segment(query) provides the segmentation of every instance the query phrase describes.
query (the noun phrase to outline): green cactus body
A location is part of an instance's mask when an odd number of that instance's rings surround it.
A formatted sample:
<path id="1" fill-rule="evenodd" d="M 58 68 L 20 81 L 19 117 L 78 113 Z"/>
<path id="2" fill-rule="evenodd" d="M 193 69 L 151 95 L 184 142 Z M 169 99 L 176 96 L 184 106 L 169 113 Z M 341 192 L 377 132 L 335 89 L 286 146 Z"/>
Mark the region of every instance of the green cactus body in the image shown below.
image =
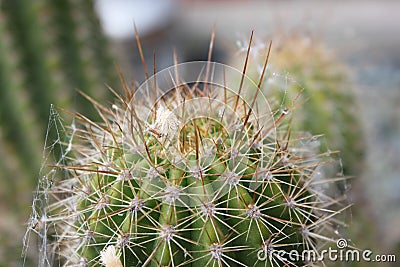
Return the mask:
<path id="1" fill-rule="evenodd" d="M 43 145 L 38 136 L 44 136 L 51 104 L 72 108 L 74 104 L 74 95 L 78 95 L 76 88 L 83 90 L 96 87 L 92 81 L 97 81 L 102 87 L 107 80 L 111 86 L 114 81 L 113 67 L 109 60 L 106 41 L 103 37 L 94 10 L 93 1 L 85 1 L 80 10 L 80 4 L 73 0 L 57 1 L 37 0 L 39 1 L 17 0 L 0 3 L 0 34 L 2 42 L 0 49 L 0 64 L 1 88 L 0 97 L 1 127 L 5 129 L 3 136 L 6 141 L 11 143 L 20 167 L 23 171 L 16 180 L 28 181 L 26 185 L 18 189 L 25 192 L 30 191 L 35 187 L 32 173 L 39 174 Z M 86 116 L 97 115 L 94 108 L 89 105 L 79 95 L 77 109 L 85 112 Z M 90 60 L 86 58 L 87 51 L 83 51 L 85 47 L 82 43 L 88 43 L 88 48 L 92 51 Z M 77 15 L 80 11 L 86 14 L 85 20 L 78 21 Z M 63 10 L 61 4 L 69 8 Z M 84 109 L 89 106 L 91 112 Z"/>
<path id="2" fill-rule="evenodd" d="M 0 181 L 4 188 L 0 193 L 1 203 L 13 203 L 13 205 L 5 205 L 4 216 L 11 218 L 28 218 L 30 206 L 25 204 L 30 201 L 32 192 L 37 184 L 37 178 L 42 175 L 42 159 L 48 157 L 43 152 L 51 142 L 43 144 L 42 136 L 47 136 L 48 140 L 62 139 L 63 130 L 46 132 L 47 125 L 54 126 L 59 118 L 52 117 L 51 104 L 84 112 L 87 117 L 96 116 L 95 110 L 75 89 L 79 89 L 92 96 L 105 101 L 112 93 L 107 90 L 85 91 L 94 88 L 104 88 L 105 83 L 113 87 L 116 76 L 114 66 L 110 60 L 107 41 L 102 34 L 100 25 L 94 11 L 94 0 L 87 1 L 14 0 L 0 2 L 0 10 L 0 141 L 1 145 L 0 160 Z M 0 234 L 2 241 L 11 253 L 5 251 L 0 260 L 0 265 L 19 265 L 18 260 L 21 246 L 20 241 L 25 225 L 17 223 L 1 226 Z M 55 159 L 48 165 L 54 165 L 61 156 L 63 149 L 57 149 L 48 159 Z M 28 265 L 37 259 L 37 253 L 27 255 L 25 260 Z M 18 237 L 14 236 L 14 232 L 19 233 Z"/>
<path id="3" fill-rule="evenodd" d="M 10 194 L 9 199 L 18 204 L 13 198 L 22 191 L 30 191 L 33 186 L 33 179 L 27 180 L 15 179 L 19 175 L 26 174 L 32 175 L 32 169 L 39 169 L 40 165 L 40 160 L 37 156 L 40 151 L 38 134 L 34 132 L 28 135 L 27 134 L 31 129 L 38 130 L 30 113 L 31 113 L 29 103 L 26 103 L 24 95 L 21 91 L 21 84 L 17 81 L 13 79 L 14 75 L 18 76 L 15 59 L 12 54 L 8 54 L 11 45 L 9 41 L 10 37 L 4 26 L 4 14 L 0 13 L 0 35 L 4 37 L 0 43 L 0 122 L 2 133 L 2 138 L 9 143 L 1 146 L 5 148 L 8 147 L 7 157 L 1 160 L 7 163 L 13 155 L 21 158 L 22 164 L 17 164 L 20 171 L 18 172 L 13 171 L 11 176 L 4 174 L 6 168 L 0 168 L 4 171 L 0 175 L 8 178 L 4 183 L 7 187 Z M 9 179 L 14 175 L 14 179 Z"/>
<path id="4" fill-rule="evenodd" d="M 153 88 L 151 79 L 139 88 L 142 97 L 134 98 L 128 103 L 100 109 L 104 123 L 93 123 L 83 119 L 78 141 L 73 144 L 70 164 L 61 168 L 70 172 L 70 178 L 56 182 L 51 193 L 56 198 L 48 210 L 48 222 L 56 229 L 59 245 L 54 252 L 66 257 L 60 262 L 66 266 L 77 264 L 92 266 L 247 266 L 301 266 L 306 263 L 305 259 L 290 260 L 284 256 L 293 250 L 299 252 L 311 248 L 317 251 L 318 239 L 334 241 L 331 230 L 334 215 L 339 213 L 334 206 L 338 203 L 324 193 L 319 184 L 329 184 L 331 180 L 320 180 L 315 178 L 329 161 L 329 154 L 319 154 L 315 136 L 299 133 L 290 133 L 289 113 L 272 110 L 258 114 L 253 106 L 249 92 L 255 85 L 248 79 L 242 83 L 244 89 L 234 82 L 243 74 L 221 64 L 209 62 L 198 62 L 175 66 L 152 77 L 160 87 Z M 165 82 L 168 77 L 182 77 L 173 73 L 183 69 L 194 71 L 193 77 Z M 253 103 L 270 105 L 262 93 Z M 215 74 L 212 82 L 208 82 L 209 75 L 201 71 L 208 68 Z M 277 257 L 276 251 L 284 253 Z M 222 82 L 222 77 L 230 82 Z"/>
<path id="5" fill-rule="evenodd" d="M 49 7 L 56 5 L 54 1 L 40 0 L 36 1 L 22 0 L 2 2 L 0 6 L 0 35 L 2 41 L 0 45 L 0 125 L 3 130 L 2 141 L 10 143 L 10 151 L 15 151 L 7 157 L 15 157 L 16 164 L 22 171 L 13 173 L 14 179 L 9 179 L 8 175 L 0 174 L 2 182 L 7 183 L 26 198 L 35 186 L 37 175 L 40 171 L 43 149 L 43 144 L 39 136 L 44 136 L 51 104 L 72 108 L 73 104 L 73 95 L 77 95 L 76 88 L 94 88 L 93 84 L 81 82 L 88 79 L 88 72 L 96 72 L 91 79 L 96 80 L 102 85 L 108 80 L 112 85 L 111 76 L 112 64 L 105 64 L 108 59 L 105 40 L 93 50 L 92 57 L 96 59 L 96 63 L 103 62 L 97 66 L 84 64 L 82 47 L 76 45 L 83 29 L 91 33 L 82 37 L 82 42 L 88 41 L 96 37 L 102 39 L 99 25 L 96 20 L 92 1 L 85 1 L 83 12 L 90 14 L 90 19 L 79 24 L 81 30 L 68 26 L 76 23 L 74 16 L 61 16 Z M 60 31 L 66 33 L 67 37 L 74 41 L 63 42 L 57 38 Z M 73 69 L 79 72 L 80 76 L 76 77 L 68 73 L 67 69 Z M 70 61 L 60 59 L 66 51 L 73 51 L 71 55 L 65 57 Z M 74 4 L 74 8 L 79 11 L 78 2 L 69 0 L 67 4 Z M 80 96 L 81 102 L 79 106 L 84 107 L 91 106 L 84 102 Z M 20 203 L 13 198 L 9 201 Z M 19 184 L 10 185 L 15 182 Z M 86 111 L 87 116 L 91 115 Z M 57 68 L 57 64 L 62 67 Z"/>
<path id="6" fill-rule="evenodd" d="M 103 88 L 105 83 L 112 87 L 116 82 L 116 76 L 112 62 L 109 57 L 108 41 L 102 33 L 100 24 L 94 9 L 94 1 L 57 0 L 53 1 L 49 0 L 40 0 L 41 12 L 37 14 L 40 18 L 45 29 L 48 33 L 45 37 L 50 50 L 47 56 L 52 59 L 52 71 L 58 79 L 60 94 L 68 93 L 63 97 L 67 98 L 66 104 L 71 106 L 71 101 L 78 111 L 87 114 L 87 116 L 97 116 L 95 108 L 87 104 L 85 97 L 78 94 L 76 90 L 77 89 L 88 95 L 95 95 L 100 99 L 107 99 L 111 94 L 106 90 L 90 91 L 94 88 Z"/>

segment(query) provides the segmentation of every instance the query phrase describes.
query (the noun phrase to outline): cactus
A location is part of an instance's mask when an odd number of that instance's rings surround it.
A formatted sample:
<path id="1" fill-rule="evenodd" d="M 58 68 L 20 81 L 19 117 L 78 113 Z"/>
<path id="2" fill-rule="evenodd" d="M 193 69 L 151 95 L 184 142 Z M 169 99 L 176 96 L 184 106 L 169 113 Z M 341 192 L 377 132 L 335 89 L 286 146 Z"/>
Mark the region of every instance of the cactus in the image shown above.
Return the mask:
<path id="1" fill-rule="evenodd" d="M 344 163 L 343 168 L 346 175 L 355 175 L 361 172 L 363 153 L 363 132 L 357 118 L 357 104 L 355 100 L 355 93 L 350 84 L 348 71 L 339 62 L 329 50 L 316 40 L 306 37 L 293 34 L 288 36 L 280 35 L 274 37 L 275 49 L 270 61 L 270 68 L 277 73 L 300 84 L 304 91 L 302 97 L 306 103 L 297 114 L 291 126 L 295 130 L 306 130 L 316 135 L 323 134 L 330 149 L 340 151 Z M 248 75 L 252 80 L 257 80 L 263 63 L 262 51 L 264 44 L 255 44 L 249 58 L 251 68 L 248 71 Z M 289 102 L 298 92 L 297 88 L 290 88 L 290 86 L 281 86 L 276 87 L 266 81 L 262 90 L 276 95 L 278 100 Z M 241 59 L 232 65 L 241 64 Z"/>
<path id="2" fill-rule="evenodd" d="M 56 66 L 56 70 L 60 71 L 64 77 L 63 80 L 64 88 L 69 88 L 78 89 L 88 94 L 94 94 L 90 90 L 100 86 L 107 82 L 113 84 L 113 67 L 107 55 L 107 41 L 102 36 L 99 24 L 95 17 L 93 1 L 78 2 L 73 0 L 44 0 L 42 13 L 47 14 L 46 26 L 52 35 L 48 37 L 51 46 L 56 52 L 58 59 Z M 92 116 L 96 116 L 97 114 L 91 105 L 87 105 L 86 99 L 79 95 L 74 95 L 75 104 L 79 111 Z M 104 97 L 101 92 L 97 92 L 98 96 Z"/>
<path id="3" fill-rule="evenodd" d="M 284 112 L 269 105 L 268 97 L 259 90 L 264 76 L 274 77 L 266 70 L 268 55 L 258 85 L 246 77 L 247 59 L 242 72 L 228 66 L 213 62 L 192 62 L 176 65 L 157 73 L 138 88 L 130 90 L 124 85 L 126 97 L 118 96 L 119 101 L 108 108 L 88 96 L 98 111 L 103 122 L 94 122 L 81 115 L 71 113 L 75 122 L 71 128 L 70 150 L 64 155 L 62 164 L 57 164 L 41 184 L 50 186 L 38 190 L 52 198 L 48 206 L 34 212 L 32 228 L 40 225 L 43 246 L 42 264 L 52 264 L 55 259 L 64 266 L 302 266 L 310 260 L 306 258 L 288 259 L 289 253 L 294 250 L 300 254 L 305 250 L 317 251 L 327 242 L 336 240 L 336 217 L 343 209 L 338 198 L 331 195 L 329 184 L 340 179 L 327 179 L 329 163 L 333 160 L 330 153 L 319 153 L 319 138 L 302 132 L 290 132 L 290 118 L 299 96 L 294 97 Z M 258 113 L 256 106 L 262 104 L 272 109 Z"/>
<path id="4" fill-rule="evenodd" d="M 10 45 L 9 38 L 3 26 L 3 18 L 0 13 L 0 34 L 3 38 L 0 46 L 0 122 L 2 133 L 1 138 L 5 140 L 12 141 L 12 145 L 6 143 L 2 145 L 3 149 L 7 147 L 7 152 L 1 161 L 6 162 L 12 161 L 12 155 L 19 157 L 23 163 L 13 162 L 17 167 L 18 171 L 13 171 L 11 176 L 6 175 L 8 167 L 4 166 L 0 175 L 9 178 L 2 181 L 8 188 L 7 193 L 9 193 L 7 199 L 11 199 L 15 204 L 15 196 L 21 196 L 21 192 L 31 191 L 34 182 L 30 185 L 21 179 L 9 179 L 10 176 L 15 178 L 24 173 L 32 176 L 32 170 L 40 168 L 41 160 L 37 156 L 40 151 L 38 134 L 40 127 L 35 126 L 35 122 L 26 100 L 24 92 L 21 92 L 21 85 L 18 81 L 13 79 L 13 77 L 18 77 L 18 71 L 15 65 L 15 58 L 13 54 L 9 53 Z M 34 130 L 29 135 L 30 130 Z M 18 202 L 17 204 L 23 204 Z M 28 180 L 33 181 L 33 179 Z"/>
<path id="5" fill-rule="evenodd" d="M 17 160 L 20 164 L 24 174 L 20 179 L 27 182 L 24 188 L 19 188 L 24 191 L 31 191 L 34 186 L 33 179 L 28 178 L 39 171 L 41 162 L 41 143 L 38 137 L 46 134 L 40 129 L 45 129 L 51 104 L 61 105 L 72 108 L 74 104 L 74 96 L 78 94 L 75 89 L 85 90 L 97 86 L 97 82 L 102 85 L 107 81 L 111 86 L 114 81 L 113 77 L 112 64 L 108 63 L 107 42 L 101 36 L 100 26 L 96 20 L 92 1 L 85 1 L 81 11 L 77 3 L 71 0 L 65 1 L 68 6 L 75 6 L 71 13 L 64 15 L 53 1 L 41 0 L 37 1 L 17 0 L 2 2 L 0 6 L 0 35 L 2 39 L 0 46 L 0 73 L 1 77 L 0 108 L 0 123 L 5 130 L 3 136 L 6 142 L 11 143 Z M 83 103 L 82 97 L 78 97 L 77 109 L 84 111 L 87 116 L 98 114 L 92 108 L 86 109 L 88 103 Z M 97 48 L 92 50 L 90 55 L 84 51 L 84 46 L 76 43 L 89 43 L 94 46 L 92 39 L 100 40 L 102 44 L 96 44 Z M 77 11 L 84 12 L 88 15 L 85 20 L 79 21 L 76 15 Z M 68 42 L 58 37 L 61 31 L 67 37 Z M 92 64 L 88 63 L 90 59 L 94 59 Z M 75 71 L 72 75 L 71 70 Z"/>
<path id="6" fill-rule="evenodd" d="M 55 84 L 48 75 L 50 71 L 46 57 L 46 48 L 44 40 L 41 35 L 39 20 L 37 16 L 37 5 L 31 1 L 21 0 L 15 1 L 4 1 L 1 6 L 10 34 L 12 35 L 14 48 L 19 52 L 18 58 L 19 67 L 22 71 L 23 75 L 24 83 L 30 90 L 27 92 L 32 99 L 32 103 L 37 111 L 39 118 L 41 118 L 42 126 L 45 126 L 46 120 L 48 116 L 48 110 L 54 96 Z"/>
<path id="7" fill-rule="evenodd" d="M 82 2 L 71 0 L 67 1 L 72 7 L 69 14 L 62 16 L 53 9 L 54 1 L 46 0 L 17 0 L 0 2 L 0 127 L 1 131 L 0 174 L 0 182 L 8 190 L 1 190 L 0 197 L 4 204 L 4 209 L 7 217 L 26 218 L 30 209 L 25 203 L 31 199 L 31 193 L 35 186 L 41 165 L 43 149 L 42 138 L 45 134 L 51 104 L 82 111 L 89 117 L 98 115 L 92 107 L 83 101 L 76 89 L 95 95 L 104 101 L 109 96 L 99 90 L 95 92 L 85 90 L 93 88 L 104 88 L 105 81 L 112 87 L 116 77 L 113 65 L 109 58 L 108 44 L 101 32 L 91 0 Z M 1 226 L 0 234 L 9 251 L 19 252 L 21 243 L 15 237 L 5 240 L 11 230 Z M 19 255 L 1 255 L 0 265 L 13 265 L 2 260 L 7 256 L 15 262 Z M 70 41 L 63 43 L 58 37 L 61 30 L 67 34 Z M 79 77 L 74 76 L 67 71 L 72 69 L 82 71 Z M 23 224 L 7 224 L 17 228 L 19 233 L 23 232 Z M 63 58 L 64 51 L 69 51 L 70 55 Z M 77 27 L 68 28 L 71 23 Z"/>

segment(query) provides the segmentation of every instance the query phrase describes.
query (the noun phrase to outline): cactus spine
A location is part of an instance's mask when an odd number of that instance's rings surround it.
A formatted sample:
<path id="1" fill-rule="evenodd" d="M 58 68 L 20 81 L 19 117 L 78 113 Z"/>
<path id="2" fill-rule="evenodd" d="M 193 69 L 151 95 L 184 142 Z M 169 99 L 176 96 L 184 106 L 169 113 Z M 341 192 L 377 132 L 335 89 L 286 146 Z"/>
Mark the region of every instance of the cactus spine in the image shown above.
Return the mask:
<path id="1" fill-rule="evenodd" d="M 43 223 L 46 229 L 53 229 L 55 238 L 51 252 L 62 256 L 59 265 L 116 266 L 259 266 L 303 266 L 310 259 L 302 258 L 288 259 L 289 251 L 313 250 L 317 254 L 322 242 L 336 240 L 334 233 L 335 217 L 340 211 L 339 202 L 330 196 L 324 188 L 337 179 L 324 179 L 324 166 L 330 161 L 328 153 L 319 154 L 317 138 L 307 134 L 291 132 L 289 118 L 298 97 L 293 98 L 283 113 L 279 107 L 257 113 L 257 105 L 269 105 L 268 98 L 259 90 L 261 82 L 257 85 L 245 76 L 248 59 L 242 72 L 215 62 L 191 62 L 177 65 L 157 73 L 132 93 L 109 108 L 91 100 L 104 121 L 97 123 L 78 115 L 73 116 L 81 123 L 74 142 L 69 165 L 57 166 L 63 173 L 48 192 L 55 200 L 45 210 L 48 215 Z M 266 70 L 266 61 L 261 76 L 273 77 Z"/>

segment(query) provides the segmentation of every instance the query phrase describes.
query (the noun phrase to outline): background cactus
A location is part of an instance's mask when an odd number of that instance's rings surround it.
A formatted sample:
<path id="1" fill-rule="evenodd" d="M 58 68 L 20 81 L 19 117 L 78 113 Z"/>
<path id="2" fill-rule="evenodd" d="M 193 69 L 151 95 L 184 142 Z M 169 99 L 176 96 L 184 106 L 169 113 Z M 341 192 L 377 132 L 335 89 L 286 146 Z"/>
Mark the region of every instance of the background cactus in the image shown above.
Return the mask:
<path id="1" fill-rule="evenodd" d="M 297 82 L 304 90 L 301 101 L 307 101 L 298 113 L 293 121 L 292 128 L 305 130 L 317 135 L 323 134 L 329 147 L 321 146 L 325 149 L 336 150 L 340 151 L 340 156 L 343 160 L 343 167 L 346 175 L 359 175 L 362 170 L 363 154 L 363 133 L 360 122 L 357 118 L 359 110 L 355 98 L 355 92 L 350 80 L 350 75 L 345 68 L 335 57 L 333 53 L 313 38 L 293 34 L 274 36 L 274 50 L 270 62 L 271 71 L 275 71 L 277 75 L 283 76 L 282 78 Z M 262 51 L 266 48 L 263 42 L 255 43 L 250 55 L 248 75 L 252 80 L 257 80 L 262 69 L 263 59 Z M 296 88 L 282 84 L 275 86 L 267 81 L 264 85 L 263 90 L 277 95 L 277 99 L 284 102 L 279 104 L 287 105 L 298 92 Z M 240 66 L 243 56 L 234 65 Z"/>
<path id="2" fill-rule="evenodd" d="M 3 14 L 0 14 L 0 33 L 2 37 L 2 42 L 0 42 L 0 84 L 1 88 L 0 93 L 0 117 L 1 128 L 3 132 L 2 137 L 8 141 L 12 141 L 12 145 L 9 148 L 8 152 L 13 152 L 25 163 L 21 165 L 19 173 L 32 174 L 32 170 L 38 170 L 42 160 L 37 156 L 40 150 L 38 133 L 34 131 L 28 135 L 26 133 L 31 131 L 40 129 L 40 127 L 34 127 L 36 117 L 30 111 L 29 102 L 27 98 L 27 91 L 23 91 L 23 86 L 19 79 L 23 74 L 17 69 L 18 59 L 16 54 L 12 49 L 13 46 L 12 39 L 4 24 L 5 20 Z M 15 196 L 17 190 L 16 185 L 11 185 L 10 188 L 15 188 L 10 193 Z M 6 184 L 11 184 L 17 180 L 9 180 L 5 181 Z M 33 179 L 31 179 L 33 187 Z"/>
<path id="3" fill-rule="evenodd" d="M 48 205 L 34 207 L 31 229 L 38 225 L 43 244 L 41 264 L 52 264 L 55 253 L 62 257 L 58 262 L 64 265 L 147 266 L 281 266 L 285 265 L 302 266 L 308 259 L 290 261 L 273 253 L 280 250 L 287 256 L 290 250 L 312 250 L 316 252 L 328 242 L 335 242 L 338 237 L 335 218 L 343 209 L 339 197 L 328 184 L 343 178 L 328 179 L 331 153 L 320 153 L 317 137 L 290 130 L 290 118 L 298 96 L 293 97 L 284 110 L 270 106 L 268 97 L 260 90 L 262 83 L 256 84 L 239 71 L 221 64 L 209 62 L 194 62 L 174 66 L 158 73 L 137 88 L 130 90 L 125 86 L 126 97 L 119 97 L 120 102 L 109 108 L 92 100 L 103 122 L 96 123 L 80 115 L 74 115 L 75 122 L 70 129 L 71 152 L 66 151 L 58 165 L 40 184 L 39 191 L 53 198 Z M 265 65 L 259 80 L 265 76 L 275 80 Z M 256 107 L 259 103 L 272 108 L 267 112 L 264 108 L 260 114 Z M 263 260 L 259 259 L 260 253 L 270 256 Z M 243 72 L 247 67 L 247 60 Z"/>
<path id="4" fill-rule="evenodd" d="M 95 92 L 90 90 L 90 94 L 95 95 L 100 99 L 105 100 L 109 92 L 105 89 L 104 83 L 111 85 L 116 81 L 115 70 L 109 56 L 108 43 L 102 34 L 99 22 L 93 8 L 93 1 L 86 1 L 81 5 L 79 1 L 17 0 L 15 1 L 1 1 L 0 6 L 0 134 L 1 141 L 0 156 L 0 178 L 5 190 L 1 190 L 0 195 L 2 215 L 7 220 L 0 229 L 2 238 L 1 242 L 10 248 L 11 252 L 0 256 L 0 265 L 4 264 L 8 266 L 18 258 L 20 242 L 15 240 L 21 239 L 24 226 L 21 222 L 28 216 L 31 193 L 35 188 L 42 161 L 43 142 L 50 112 L 50 105 L 53 104 L 85 112 L 89 117 L 97 114 L 91 105 L 87 105 L 76 89 L 89 93 L 88 89 L 101 88 Z M 12 237 L 6 240 L 7 233 L 16 231 L 18 238 Z M 66 8 L 63 12 L 56 8 Z M 10 227 L 18 228 L 19 232 L 11 228 Z M 15 203 L 10 205 L 2 203 Z"/>
<path id="5" fill-rule="evenodd" d="M 48 121 L 50 104 L 61 104 L 66 107 L 74 107 L 79 111 L 83 111 L 89 116 L 96 116 L 94 109 L 85 103 L 84 98 L 77 93 L 76 89 L 89 93 L 88 88 L 104 88 L 105 81 L 111 85 L 115 80 L 115 71 L 107 51 L 107 42 L 102 35 L 99 23 L 93 8 L 93 1 L 87 1 L 81 6 L 75 1 L 70 0 L 60 1 L 49 1 L 45 0 L 35 1 L 19 0 L 15 1 L 5 1 L 0 6 L 2 34 L 2 40 L 6 41 L 2 46 L 2 63 L 8 73 L 3 78 L 2 92 L 15 97 L 2 97 L 3 104 L 1 106 L 3 115 L 15 113 L 14 109 L 22 106 L 25 110 L 24 114 L 31 114 L 30 121 L 39 125 L 36 129 L 45 129 Z M 37 173 L 40 167 L 41 152 L 39 148 L 29 153 L 19 148 L 19 157 L 28 156 L 31 161 L 23 160 L 24 164 L 31 177 L 33 172 Z M 18 133 L 27 132 L 17 124 L 24 124 L 25 116 L 20 116 L 7 119 L 7 127 L 15 126 L 8 140 L 18 146 Z M 105 98 L 107 90 L 95 92 L 101 100 Z M 29 140 L 23 141 L 40 147 L 41 142 Z M 41 131 L 35 135 L 43 136 L 45 132 Z M 22 138 L 28 138 L 25 134 Z"/>

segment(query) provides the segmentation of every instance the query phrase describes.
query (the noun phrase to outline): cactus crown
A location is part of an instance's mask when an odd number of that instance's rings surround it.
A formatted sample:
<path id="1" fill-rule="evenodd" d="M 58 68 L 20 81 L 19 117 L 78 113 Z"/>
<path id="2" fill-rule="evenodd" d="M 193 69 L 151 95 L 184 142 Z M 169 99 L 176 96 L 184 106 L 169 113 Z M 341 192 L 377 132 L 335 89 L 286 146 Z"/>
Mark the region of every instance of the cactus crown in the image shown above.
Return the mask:
<path id="1" fill-rule="evenodd" d="M 300 266 L 306 264 L 307 259 L 302 258 L 292 261 L 285 257 L 290 251 L 317 250 L 328 241 L 334 241 L 333 231 L 336 224 L 334 217 L 342 210 L 337 208 L 338 202 L 327 192 L 328 184 L 339 179 L 325 179 L 324 168 L 330 161 L 330 153 L 319 154 L 317 138 L 306 133 L 290 133 L 290 115 L 296 106 L 296 97 L 284 108 L 269 104 L 268 93 L 259 90 L 262 81 L 273 78 L 265 63 L 260 83 L 256 84 L 245 76 L 246 64 L 242 72 L 218 63 L 208 61 L 179 64 L 155 74 L 133 92 L 127 89 L 127 97 L 119 97 L 120 103 L 108 108 L 89 98 L 98 110 L 103 122 L 95 123 L 80 115 L 73 115 L 81 127 L 72 127 L 75 138 L 66 154 L 69 163 L 56 167 L 56 174 L 62 170 L 63 176 L 55 180 L 47 190 L 53 200 L 45 207 L 46 215 L 44 240 L 53 240 L 45 245 L 52 248 L 46 251 L 51 254 L 58 253 L 65 266 L 233 266 Z M 269 256 L 261 259 L 260 253 Z"/>

